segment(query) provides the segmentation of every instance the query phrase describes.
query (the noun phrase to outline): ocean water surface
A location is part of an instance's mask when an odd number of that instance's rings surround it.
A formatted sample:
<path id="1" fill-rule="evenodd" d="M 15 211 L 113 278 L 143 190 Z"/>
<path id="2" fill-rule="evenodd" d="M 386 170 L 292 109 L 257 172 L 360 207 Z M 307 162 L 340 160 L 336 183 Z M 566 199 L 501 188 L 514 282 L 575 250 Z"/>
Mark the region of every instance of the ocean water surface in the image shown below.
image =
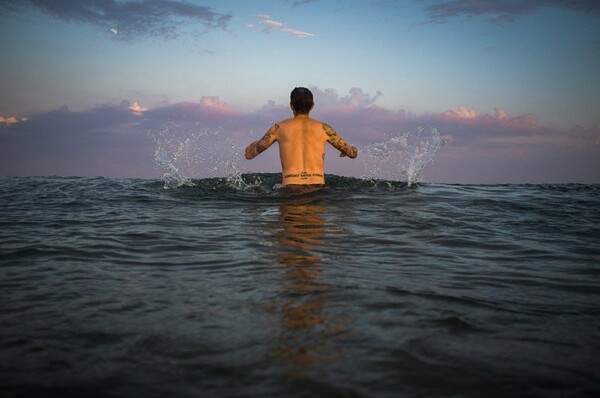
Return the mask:
<path id="1" fill-rule="evenodd" d="M 0 394 L 4 397 L 199 397 L 203 396 L 326 397 L 531 397 L 599 396 L 600 385 L 600 185 L 507 185 L 469 186 L 399 182 L 327 175 L 328 187 L 318 192 L 291 195 L 278 188 L 279 174 L 236 174 L 234 178 L 181 179 L 171 157 L 162 162 L 172 173 L 159 180 L 55 177 L 0 177 Z"/>

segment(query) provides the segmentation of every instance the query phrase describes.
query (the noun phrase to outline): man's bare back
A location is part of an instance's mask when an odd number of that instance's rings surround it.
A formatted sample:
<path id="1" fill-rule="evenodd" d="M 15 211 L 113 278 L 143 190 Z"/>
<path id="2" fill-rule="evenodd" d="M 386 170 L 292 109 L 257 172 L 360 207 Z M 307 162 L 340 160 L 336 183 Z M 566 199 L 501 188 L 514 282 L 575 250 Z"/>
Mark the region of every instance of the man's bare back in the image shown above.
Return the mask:
<path id="1" fill-rule="evenodd" d="M 261 139 L 252 143 L 246 148 L 245 155 L 246 159 L 252 159 L 272 145 L 276 140 L 278 144 L 282 168 L 282 185 L 293 185 L 324 184 L 324 169 L 325 147 L 327 141 L 341 152 L 340 156 L 348 156 L 354 159 L 357 155 L 357 149 L 349 145 L 327 124 L 309 117 L 308 113 L 297 113 L 292 103 L 292 108 L 295 117 L 274 124 Z"/>

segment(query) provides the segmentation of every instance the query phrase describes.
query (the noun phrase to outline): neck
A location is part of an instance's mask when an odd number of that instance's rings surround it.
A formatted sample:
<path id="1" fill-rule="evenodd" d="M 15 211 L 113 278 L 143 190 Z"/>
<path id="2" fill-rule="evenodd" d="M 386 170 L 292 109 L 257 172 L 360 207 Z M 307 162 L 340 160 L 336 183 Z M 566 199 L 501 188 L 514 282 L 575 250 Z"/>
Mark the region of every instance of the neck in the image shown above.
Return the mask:
<path id="1" fill-rule="evenodd" d="M 309 117 L 309 114 L 308 113 L 304 114 L 295 113 L 294 111 L 294 117 Z"/>

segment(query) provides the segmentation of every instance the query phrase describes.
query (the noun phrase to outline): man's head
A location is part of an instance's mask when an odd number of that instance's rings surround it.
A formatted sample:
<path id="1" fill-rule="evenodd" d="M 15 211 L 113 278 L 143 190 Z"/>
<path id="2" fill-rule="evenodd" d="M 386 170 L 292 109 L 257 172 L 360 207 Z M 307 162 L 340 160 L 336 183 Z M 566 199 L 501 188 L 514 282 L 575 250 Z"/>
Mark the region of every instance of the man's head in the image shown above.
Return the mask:
<path id="1" fill-rule="evenodd" d="M 295 114 L 308 114 L 314 105 L 312 92 L 306 88 L 301 87 L 297 87 L 291 92 L 290 99 L 290 104 Z"/>

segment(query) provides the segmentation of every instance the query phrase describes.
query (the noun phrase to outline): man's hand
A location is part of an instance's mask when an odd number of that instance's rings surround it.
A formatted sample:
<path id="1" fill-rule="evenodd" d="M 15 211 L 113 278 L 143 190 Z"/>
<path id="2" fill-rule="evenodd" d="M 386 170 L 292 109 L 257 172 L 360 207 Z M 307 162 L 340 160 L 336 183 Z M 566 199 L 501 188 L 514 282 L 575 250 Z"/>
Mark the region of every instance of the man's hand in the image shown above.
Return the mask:
<path id="1" fill-rule="evenodd" d="M 254 152 L 255 152 L 254 148 L 257 142 L 258 141 L 253 141 L 245 150 L 245 158 L 247 159 L 251 159 L 256 156 Z"/>
<path id="2" fill-rule="evenodd" d="M 357 148 L 353 146 L 350 146 L 349 149 L 349 155 L 344 152 L 340 152 L 340 157 L 344 157 L 349 156 L 352 158 L 356 158 L 357 154 Z"/>

